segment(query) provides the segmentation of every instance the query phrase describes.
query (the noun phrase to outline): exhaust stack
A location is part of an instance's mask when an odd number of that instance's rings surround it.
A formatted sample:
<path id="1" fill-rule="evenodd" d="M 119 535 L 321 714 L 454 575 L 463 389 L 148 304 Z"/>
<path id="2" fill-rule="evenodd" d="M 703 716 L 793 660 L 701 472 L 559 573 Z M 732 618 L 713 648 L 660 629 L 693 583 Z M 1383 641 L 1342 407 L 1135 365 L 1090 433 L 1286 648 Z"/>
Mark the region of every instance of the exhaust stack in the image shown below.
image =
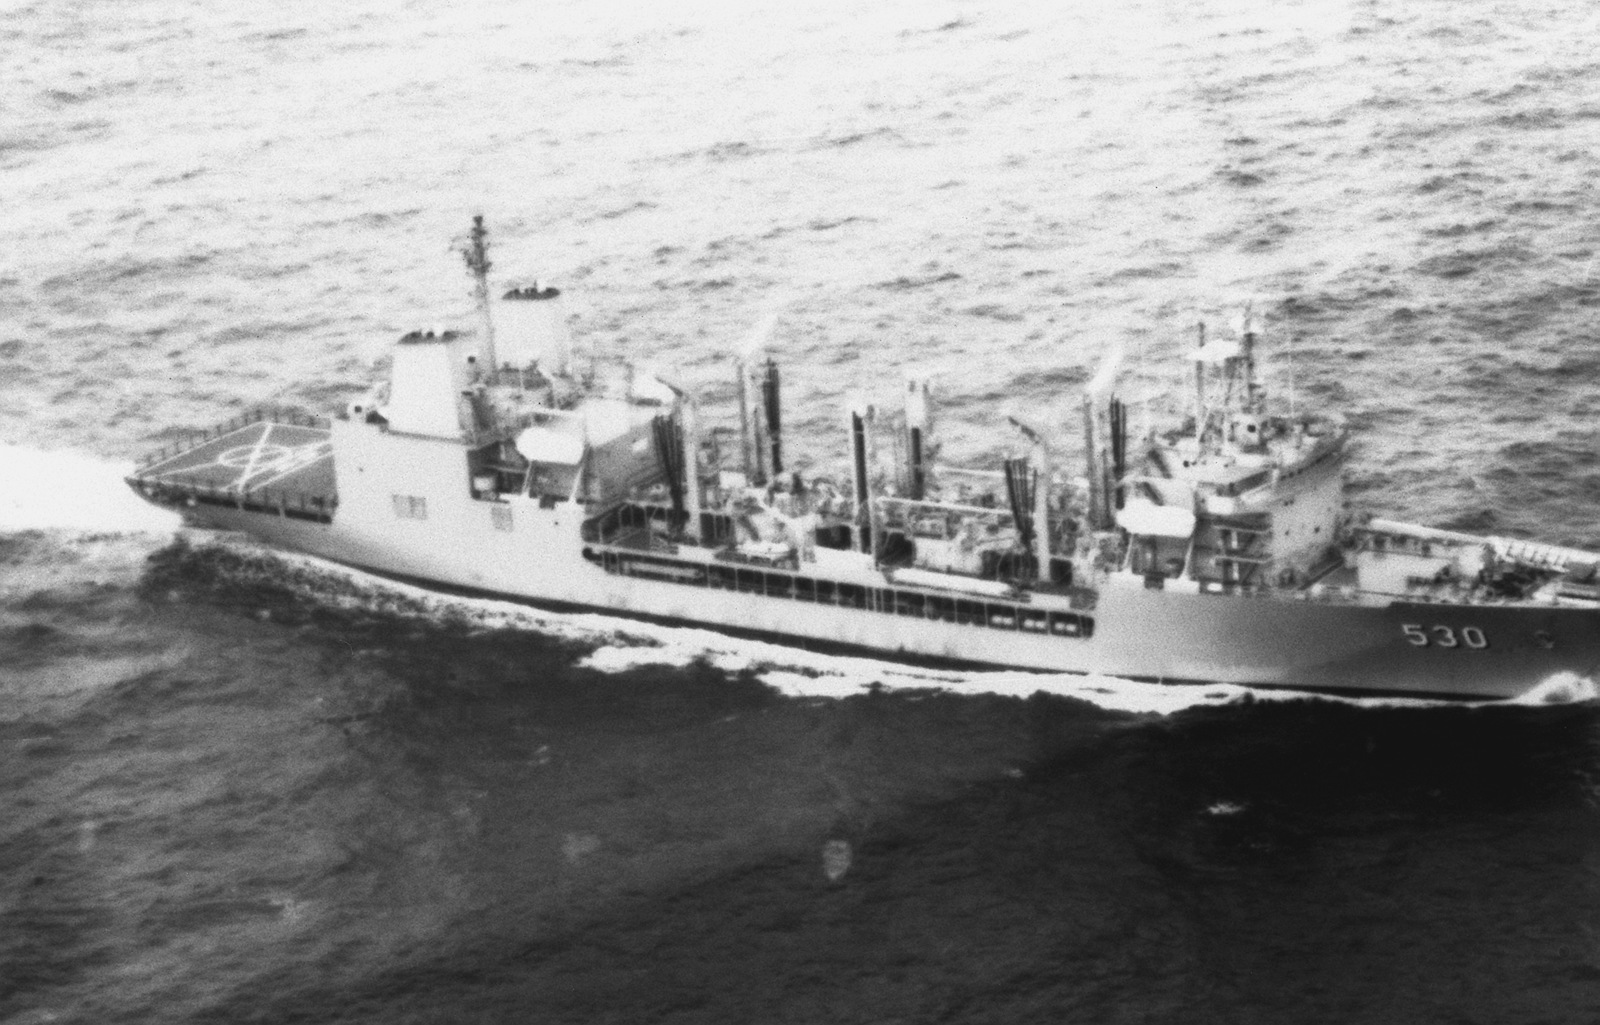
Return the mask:
<path id="1" fill-rule="evenodd" d="M 501 330 L 498 335 L 499 361 L 492 369 L 499 370 L 502 364 L 520 368 L 536 362 L 543 373 L 565 377 L 571 374 L 571 340 L 560 290 L 553 287 L 543 287 L 536 281 L 530 287 L 513 289 L 505 293 L 498 305 Z"/>
<path id="2" fill-rule="evenodd" d="M 756 483 L 756 471 L 754 462 L 753 443 L 751 425 L 751 408 L 750 381 L 745 362 L 742 358 L 736 364 L 738 388 L 741 458 L 741 469 L 748 483 Z"/>
<path id="3" fill-rule="evenodd" d="M 758 409 L 752 373 L 754 362 L 767 345 L 777 322 L 777 313 L 772 313 L 760 321 L 745 338 L 736 355 L 739 407 L 741 452 L 741 467 L 749 484 L 758 485 L 766 484 L 765 462 L 767 454 L 764 450 L 761 415 Z M 767 405 L 776 409 L 777 389 L 776 369 L 768 359 L 768 381 L 762 388 L 772 393 Z M 768 417 L 773 418 L 773 430 L 776 431 L 776 415 L 769 408 Z M 775 441 L 773 455 L 780 455 Z"/>
<path id="4" fill-rule="evenodd" d="M 1111 395 L 1121 358 L 1120 346 L 1108 353 L 1096 375 L 1085 390 L 1083 400 L 1086 476 L 1089 485 L 1088 520 L 1092 530 L 1110 530 L 1114 525 L 1111 494 L 1114 468 L 1111 450 L 1113 433 L 1109 420 L 1111 413 L 1105 402 Z"/>
<path id="5" fill-rule="evenodd" d="M 673 392 L 677 400 L 677 413 L 681 443 L 681 460 L 683 468 L 683 502 L 687 520 L 684 530 L 686 536 L 698 544 L 702 540 L 701 521 L 702 498 L 699 465 L 700 435 L 696 397 L 691 391 L 677 383 L 664 377 L 657 377 L 659 381 Z"/>
<path id="6" fill-rule="evenodd" d="M 855 520 L 859 550 L 864 553 L 872 553 L 874 536 L 872 503 L 869 491 L 869 475 L 868 456 L 871 407 L 859 401 L 853 405 L 850 419 L 855 508 Z"/>
<path id="7" fill-rule="evenodd" d="M 1126 406 L 1118 397 L 1112 396 L 1109 403 L 1109 415 L 1111 435 L 1111 474 L 1106 486 L 1114 496 L 1114 508 L 1119 511 L 1124 508 L 1126 498 L 1125 489 L 1121 483 L 1126 474 L 1127 466 L 1127 445 Z"/>
<path id="8" fill-rule="evenodd" d="M 907 377 L 904 411 L 907 434 L 908 488 L 911 499 L 920 501 L 926 497 L 927 483 L 927 448 L 932 418 L 930 384 L 926 378 Z"/>
<path id="9" fill-rule="evenodd" d="M 775 362 L 769 358 L 766 363 L 766 371 L 763 386 L 763 402 L 766 414 L 767 430 L 767 440 L 770 450 L 771 481 L 778 483 L 782 473 L 780 385 L 779 370 Z"/>
<path id="10" fill-rule="evenodd" d="M 1044 583 L 1050 580 L 1052 551 L 1049 515 L 1049 484 L 1051 471 L 1048 446 L 1042 433 L 1014 417 L 1010 420 L 1032 444 L 1030 459 L 1034 472 L 1033 505 L 1032 515 L 1034 556 L 1037 564 L 1037 579 Z"/>
<path id="11" fill-rule="evenodd" d="M 698 544 L 701 540 L 701 482 L 699 470 L 699 431 L 697 406 L 694 396 L 688 393 L 679 393 L 679 407 L 683 452 L 685 509 L 687 516 L 684 535 Z"/>

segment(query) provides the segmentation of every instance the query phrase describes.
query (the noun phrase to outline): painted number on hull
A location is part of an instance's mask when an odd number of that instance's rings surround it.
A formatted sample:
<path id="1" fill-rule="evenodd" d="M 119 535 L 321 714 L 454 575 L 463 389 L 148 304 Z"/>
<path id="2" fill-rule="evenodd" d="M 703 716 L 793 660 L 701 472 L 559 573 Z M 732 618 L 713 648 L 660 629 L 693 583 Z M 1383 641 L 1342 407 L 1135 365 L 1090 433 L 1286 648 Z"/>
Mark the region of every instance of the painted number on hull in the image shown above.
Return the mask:
<path id="1" fill-rule="evenodd" d="M 1422 647 L 1431 646 L 1446 648 L 1454 648 L 1463 646 L 1470 649 L 1479 650 L 1487 648 L 1489 644 L 1485 634 L 1480 628 L 1473 626 L 1457 628 L 1445 625 L 1425 626 L 1421 624 L 1402 624 L 1402 632 L 1411 645 Z"/>

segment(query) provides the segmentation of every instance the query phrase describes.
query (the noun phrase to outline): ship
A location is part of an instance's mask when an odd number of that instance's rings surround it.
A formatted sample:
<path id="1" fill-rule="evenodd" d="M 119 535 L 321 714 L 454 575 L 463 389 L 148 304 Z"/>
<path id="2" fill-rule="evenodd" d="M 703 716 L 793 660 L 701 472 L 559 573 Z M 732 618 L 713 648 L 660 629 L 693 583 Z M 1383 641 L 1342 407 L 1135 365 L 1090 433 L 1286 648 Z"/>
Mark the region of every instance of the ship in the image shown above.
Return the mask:
<path id="1" fill-rule="evenodd" d="M 756 348 L 732 359 L 737 404 L 710 430 L 697 391 L 681 381 L 576 355 L 560 289 L 536 284 L 490 295 L 487 233 L 479 217 L 463 249 L 482 321 L 474 330 L 410 331 L 393 344 L 387 378 L 330 418 L 260 410 L 146 456 L 126 480 L 138 494 L 204 528 L 243 532 L 265 543 L 424 586 L 562 609 L 583 609 L 922 662 L 1108 676 L 1171 683 L 1486 700 L 1517 698 L 1564 675 L 1590 679 L 1600 661 L 1600 554 L 1525 539 L 1473 535 L 1353 511 L 1344 491 L 1351 434 L 1337 417 L 1277 409 L 1263 384 L 1261 326 L 1252 315 L 1228 332 L 1196 331 L 1185 362 L 1183 413 L 1131 433 L 1114 360 L 1068 400 L 1071 427 L 1010 420 L 1011 456 L 981 468 L 946 465 L 934 435 L 934 388 L 912 368 L 898 397 L 854 400 L 841 416 L 839 473 L 806 473 L 786 463 L 779 365 Z"/>

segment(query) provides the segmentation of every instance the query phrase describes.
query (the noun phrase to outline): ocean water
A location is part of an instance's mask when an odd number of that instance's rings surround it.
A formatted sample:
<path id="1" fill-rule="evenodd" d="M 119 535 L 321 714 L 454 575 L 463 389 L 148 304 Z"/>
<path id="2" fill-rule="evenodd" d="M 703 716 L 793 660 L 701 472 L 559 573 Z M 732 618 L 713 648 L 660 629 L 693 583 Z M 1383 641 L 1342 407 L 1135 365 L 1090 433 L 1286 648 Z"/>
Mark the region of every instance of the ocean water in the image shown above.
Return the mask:
<path id="1" fill-rule="evenodd" d="M 926 670 L 632 623 L 443 597 L 198 532 L 134 501 L 119 480 L 136 455 L 262 402 L 329 411 L 366 388 L 387 344 L 406 329 L 471 322 L 470 284 L 452 247 L 484 213 L 500 280 L 548 279 L 566 289 L 580 345 L 692 380 L 715 406 L 733 395 L 727 356 L 772 315 L 796 457 L 822 469 L 837 457 L 843 403 L 914 368 L 936 370 L 944 458 L 982 466 L 1008 450 L 1007 414 L 1054 424 L 1070 456 L 1076 389 L 1113 345 L 1128 355 L 1137 423 L 1179 393 L 1168 358 L 1249 301 L 1265 317 L 1269 383 L 1281 400 L 1343 412 L 1359 433 L 1354 496 L 1379 515 L 1600 546 L 1597 176 L 1600 146 L 1600 14 L 1573 0 L 1116 3 L 512 4 L 7 3 L 0 11 L 0 981 L 0 1022 L 1588 1022 L 1600 1020 L 1600 724 L 1593 681 L 1562 678 L 1520 704 L 1481 707 L 1155 687 L 1116 680 Z"/>

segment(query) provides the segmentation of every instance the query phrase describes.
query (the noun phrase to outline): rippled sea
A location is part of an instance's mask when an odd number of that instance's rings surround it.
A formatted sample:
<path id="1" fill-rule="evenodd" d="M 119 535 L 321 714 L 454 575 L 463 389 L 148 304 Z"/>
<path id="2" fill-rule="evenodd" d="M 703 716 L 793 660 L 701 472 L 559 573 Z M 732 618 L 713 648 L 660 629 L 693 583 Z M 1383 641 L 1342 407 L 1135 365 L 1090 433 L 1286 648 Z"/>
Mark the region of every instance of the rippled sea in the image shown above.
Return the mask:
<path id="1" fill-rule="evenodd" d="M 1593 323 L 1600 300 L 1600 15 L 1576 0 L 1024 2 L 384 4 L 0 1 L 0 961 L 0 1022 L 49 1022 L 1591 1022 L 1600 1019 L 1600 729 L 1592 681 L 1573 681 L 1548 704 L 1474 707 L 1265 696 L 1025 674 L 935 672 L 631 623 L 435 596 L 179 527 L 126 495 L 119 478 L 139 453 L 264 402 L 329 412 L 365 388 L 388 342 L 412 328 L 471 323 L 470 284 L 453 249 L 477 212 L 490 224 L 497 275 L 562 285 L 583 347 L 674 371 L 717 402 L 732 397 L 727 355 L 772 313 L 796 453 L 827 467 L 850 391 L 891 387 L 906 367 L 936 370 L 945 459 L 983 466 L 1007 451 L 1007 414 L 1055 424 L 1070 454 L 1076 390 L 1111 346 L 1123 346 L 1139 404 L 1160 405 L 1182 386 L 1165 361 L 1250 301 L 1265 318 L 1269 382 L 1281 401 L 1342 411 L 1360 436 L 1352 490 L 1368 509 L 1427 523 L 1600 546 L 1600 352 Z"/>

